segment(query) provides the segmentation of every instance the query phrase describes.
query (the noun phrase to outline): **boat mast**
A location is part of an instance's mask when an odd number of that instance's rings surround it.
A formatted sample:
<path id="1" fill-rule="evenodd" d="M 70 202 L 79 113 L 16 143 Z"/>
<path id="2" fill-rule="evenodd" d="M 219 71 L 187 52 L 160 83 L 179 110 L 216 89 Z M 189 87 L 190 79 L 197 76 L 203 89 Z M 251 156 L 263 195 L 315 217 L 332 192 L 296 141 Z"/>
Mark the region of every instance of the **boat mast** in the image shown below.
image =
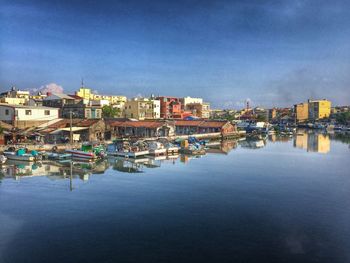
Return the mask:
<path id="1" fill-rule="evenodd" d="M 73 145 L 73 139 L 72 124 L 72 111 L 70 111 L 70 143 L 72 147 Z"/>

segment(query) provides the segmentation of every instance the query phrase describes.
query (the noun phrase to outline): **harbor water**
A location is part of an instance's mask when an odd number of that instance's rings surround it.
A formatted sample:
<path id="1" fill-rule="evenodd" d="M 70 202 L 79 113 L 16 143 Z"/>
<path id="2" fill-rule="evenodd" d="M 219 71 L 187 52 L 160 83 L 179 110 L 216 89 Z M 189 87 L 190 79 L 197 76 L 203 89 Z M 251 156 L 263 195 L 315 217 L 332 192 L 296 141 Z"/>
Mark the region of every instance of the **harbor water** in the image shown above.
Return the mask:
<path id="1" fill-rule="evenodd" d="M 267 138 L 257 138 L 239 141 L 226 141 L 212 144 L 205 155 L 197 157 L 182 155 L 169 158 L 145 158 L 136 160 L 111 157 L 106 160 L 93 164 L 67 162 L 34 164 L 10 162 L 0 167 L 0 263 L 109 262 L 320 262 L 344 263 L 350 262 L 350 174 L 349 170 L 350 152 L 348 136 L 319 134 L 308 131 L 301 131 L 293 136 L 282 136 L 272 135 Z"/>

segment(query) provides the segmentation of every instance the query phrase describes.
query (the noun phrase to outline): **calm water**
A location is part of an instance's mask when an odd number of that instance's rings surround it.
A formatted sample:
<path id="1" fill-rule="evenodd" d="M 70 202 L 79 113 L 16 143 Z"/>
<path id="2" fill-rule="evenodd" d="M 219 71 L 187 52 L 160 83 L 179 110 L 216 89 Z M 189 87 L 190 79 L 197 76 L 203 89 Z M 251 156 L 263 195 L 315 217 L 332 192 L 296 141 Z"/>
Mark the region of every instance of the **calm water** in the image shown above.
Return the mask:
<path id="1" fill-rule="evenodd" d="M 76 164 L 72 168 L 69 164 L 30 166 L 16 163 L 2 168 L 0 184 L 0 263 L 51 262 L 324 262 L 343 263 L 350 262 L 350 181 L 349 162 L 350 150 L 345 137 L 335 140 L 327 136 L 304 133 L 293 138 L 273 136 L 266 140 L 231 142 L 215 146 L 202 158 L 191 158 L 184 156 L 171 160 L 141 160 L 137 164 L 113 158 L 93 166 Z"/>

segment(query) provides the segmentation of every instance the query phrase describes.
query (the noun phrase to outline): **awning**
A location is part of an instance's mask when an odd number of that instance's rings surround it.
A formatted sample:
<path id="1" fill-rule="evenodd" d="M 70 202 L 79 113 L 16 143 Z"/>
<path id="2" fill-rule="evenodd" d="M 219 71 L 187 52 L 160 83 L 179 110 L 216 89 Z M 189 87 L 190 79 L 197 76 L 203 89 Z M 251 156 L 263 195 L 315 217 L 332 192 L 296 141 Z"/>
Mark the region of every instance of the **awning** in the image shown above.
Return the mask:
<path id="1" fill-rule="evenodd" d="M 58 129 L 54 131 L 50 132 L 50 134 L 57 134 L 61 132 L 61 131 L 65 131 L 70 132 L 71 129 L 69 128 L 62 128 Z M 83 130 L 89 129 L 89 127 L 72 127 L 72 132 L 75 132 Z"/>

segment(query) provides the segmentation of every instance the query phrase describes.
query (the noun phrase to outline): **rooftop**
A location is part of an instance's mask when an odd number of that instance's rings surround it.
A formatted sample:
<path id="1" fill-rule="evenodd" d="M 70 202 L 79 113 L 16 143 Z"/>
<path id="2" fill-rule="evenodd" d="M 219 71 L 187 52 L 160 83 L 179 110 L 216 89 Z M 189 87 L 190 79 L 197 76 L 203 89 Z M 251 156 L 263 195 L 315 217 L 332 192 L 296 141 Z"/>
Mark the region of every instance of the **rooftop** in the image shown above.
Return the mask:
<path id="1" fill-rule="evenodd" d="M 42 106 L 37 106 L 21 105 L 16 105 L 4 103 L 0 103 L 0 106 L 15 108 L 32 109 L 40 109 L 55 110 L 59 110 L 59 108 L 48 107 Z"/>

